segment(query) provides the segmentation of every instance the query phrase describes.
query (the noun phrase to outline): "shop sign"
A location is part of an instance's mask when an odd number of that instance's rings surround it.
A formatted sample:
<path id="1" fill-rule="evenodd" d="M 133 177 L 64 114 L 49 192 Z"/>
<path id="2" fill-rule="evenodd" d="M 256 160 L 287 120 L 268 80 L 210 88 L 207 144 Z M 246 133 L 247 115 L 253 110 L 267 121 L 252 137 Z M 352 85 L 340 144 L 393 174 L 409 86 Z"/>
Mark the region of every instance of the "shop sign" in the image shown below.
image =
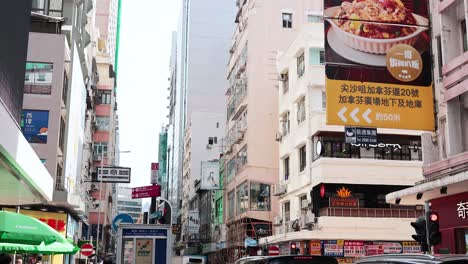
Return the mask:
<path id="1" fill-rule="evenodd" d="M 320 256 L 321 254 L 321 244 L 320 240 L 315 240 L 317 241 L 310 241 L 309 244 L 309 254 L 311 255 L 315 255 Z"/>
<path id="2" fill-rule="evenodd" d="M 364 242 L 362 241 L 345 241 L 344 244 L 344 256 L 347 257 L 364 257 L 365 255 L 365 249 Z"/>
<path id="3" fill-rule="evenodd" d="M 329 240 L 325 241 L 322 241 L 323 245 L 323 254 L 324 256 L 341 257 L 344 255 L 343 248 L 344 241 L 342 240 Z"/>
<path id="4" fill-rule="evenodd" d="M 432 78 L 432 60 L 430 36 L 430 24 L 428 10 L 428 0 L 389 1 L 324 0 L 325 65 L 327 101 L 327 125 L 336 125 L 423 130 L 434 130 L 434 122 Z"/>
<path id="5" fill-rule="evenodd" d="M 369 144 L 376 144 L 377 142 L 377 130 L 376 128 L 372 128 L 350 127 L 345 127 L 345 141 L 346 143 Z"/>
<path id="6" fill-rule="evenodd" d="M 402 242 L 403 248 L 403 253 L 406 254 L 412 254 L 421 253 L 421 248 L 418 242 Z"/>
<path id="7" fill-rule="evenodd" d="M 345 198 L 331 197 L 330 200 L 330 206 L 333 207 L 358 207 L 359 201 L 358 199 L 354 198 Z"/>
<path id="8" fill-rule="evenodd" d="M 458 217 L 464 219 L 468 216 L 468 202 L 464 202 L 460 201 L 457 205 L 457 207 Z"/>
<path id="9" fill-rule="evenodd" d="M 401 254 L 403 250 L 402 248 L 402 244 L 398 242 L 376 242 L 373 244 L 379 245 L 383 245 L 384 249 L 384 254 Z"/>
<path id="10" fill-rule="evenodd" d="M 380 255 L 384 254 L 384 247 L 383 245 L 367 244 L 365 245 L 366 255 L 367 256 Z"/>

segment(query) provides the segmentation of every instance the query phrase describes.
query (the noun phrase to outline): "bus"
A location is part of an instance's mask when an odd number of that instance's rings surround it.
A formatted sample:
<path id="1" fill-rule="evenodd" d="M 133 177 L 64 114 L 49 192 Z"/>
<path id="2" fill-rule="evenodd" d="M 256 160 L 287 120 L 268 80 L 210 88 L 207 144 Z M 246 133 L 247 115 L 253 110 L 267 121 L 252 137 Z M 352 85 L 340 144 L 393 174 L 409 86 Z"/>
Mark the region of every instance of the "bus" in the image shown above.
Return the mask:
<path id="1" fill-rule="evenodd" d="M 261 257 L 250 257 L 237 260 L 234 264 L 338 264 L 337 260 L 333 257 L 321 256 L 316 256 L 294 255 L 289 255 L 287 256 Z"/>

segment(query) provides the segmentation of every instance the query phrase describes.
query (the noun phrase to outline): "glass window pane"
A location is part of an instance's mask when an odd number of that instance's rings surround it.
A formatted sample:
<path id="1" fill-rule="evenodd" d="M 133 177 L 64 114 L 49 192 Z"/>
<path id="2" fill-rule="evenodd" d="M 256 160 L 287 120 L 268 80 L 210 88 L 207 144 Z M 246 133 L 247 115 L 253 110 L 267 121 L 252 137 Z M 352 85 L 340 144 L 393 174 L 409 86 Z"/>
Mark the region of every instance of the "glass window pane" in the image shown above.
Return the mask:
<path id="1" fill-rule="evenodd" d="M 251 205 L 251 210 L 264 211 L 269 211 L 270 209 L 270 185 L 267 184 L 255 183 L 252 182 L 251 185 L 250 193 Z"/>

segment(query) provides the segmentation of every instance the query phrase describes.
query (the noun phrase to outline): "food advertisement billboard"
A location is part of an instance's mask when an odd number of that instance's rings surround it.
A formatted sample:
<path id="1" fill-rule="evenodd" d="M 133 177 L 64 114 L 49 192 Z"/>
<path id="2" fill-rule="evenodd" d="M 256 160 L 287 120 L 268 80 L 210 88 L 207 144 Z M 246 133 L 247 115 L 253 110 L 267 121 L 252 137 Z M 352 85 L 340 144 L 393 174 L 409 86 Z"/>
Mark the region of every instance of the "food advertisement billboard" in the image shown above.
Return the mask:
<path id="1" fill-rule="evenodd" d="M 337 125 L 404 129 L 423 130 L 434 131 L 434 115 L 431 62 L 430 32 L 427 0 L 325 0 L 324 7 L 327 110 L 327 125 Z"/>

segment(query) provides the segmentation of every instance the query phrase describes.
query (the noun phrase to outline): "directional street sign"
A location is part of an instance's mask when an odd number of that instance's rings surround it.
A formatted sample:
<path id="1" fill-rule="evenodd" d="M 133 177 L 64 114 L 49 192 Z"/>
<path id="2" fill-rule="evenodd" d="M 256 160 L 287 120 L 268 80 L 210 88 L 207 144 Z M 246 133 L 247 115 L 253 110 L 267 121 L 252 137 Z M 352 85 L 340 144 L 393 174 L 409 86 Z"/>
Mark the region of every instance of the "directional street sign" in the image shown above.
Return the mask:
<path id="1" fill-rule="evenodd" d="M 100 168 L 99 166 L 97 173 L 97 181 L 101 181 L 101 177 L 102 178 L 102 182 L 113 183 L 130 183 L 131 173 L 131 168 L 123 167 L 116 167 L 112 166 L 114 167 L 106 167 Z"/>
<path id="2" fill-rule="evenodd" d="M 128 214 L 122 213 L 114 217 L 114 218 L 112 222 L 112 228 L 114 232 L 117 232 L 117 227 L 118 229 L 119 224 L 124 223 L 128 223 L 133 224 L 134 222 L 133 218 Z"/>
<path id="3" fill-rule="evenodd" d="M 159 185 L 152 185 L 148 186 L 132 188 L 132 199 L 143 198 L 155 197 L 159 197 L 161 194 L 161 186 Z"/>

